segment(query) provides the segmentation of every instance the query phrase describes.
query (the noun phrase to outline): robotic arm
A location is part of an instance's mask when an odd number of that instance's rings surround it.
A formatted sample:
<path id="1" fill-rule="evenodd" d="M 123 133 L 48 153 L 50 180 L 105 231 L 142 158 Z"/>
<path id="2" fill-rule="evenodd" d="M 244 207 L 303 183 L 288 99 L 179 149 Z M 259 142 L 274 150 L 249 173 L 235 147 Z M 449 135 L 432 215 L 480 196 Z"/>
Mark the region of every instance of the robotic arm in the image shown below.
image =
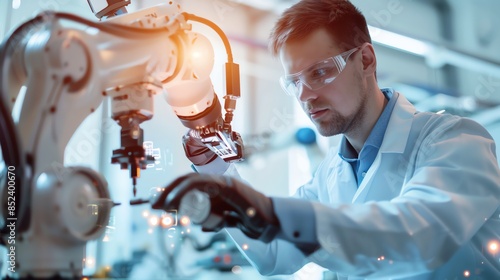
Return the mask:
<path id="1" fill-rule="evenodd" d="M 196 131 L 203 142 L 226 161 L 236 161 L 242 158 L 241 138 L 231 128 L 232 114 L 239 94 L 238 67 L 233 62 L 228 47 L 227 79 L 228 92 L 225 97 L 226 116 L 222 118 L 221 107 L 209 77 L 213 63 L 213 51 L 207 37 L 191 31 L 190 21 L 208 21 L 182 11 L 179 5 L 173 2 L 127 14 L 122 4 L 130 1 L 114 1 L 102 9 L 97 6 L 99 1 L 89 1 L 95 14 L 106 21 L 94 22 L 67 13 L 48 13 L 40 15 L 18 27 L 3 44 L 0 54 L 2 132 L 2 152 L 7 170 L 2 187 L 3 241 L 11 253 L 16 254 L 10 270 L 13 275 L 37 277 L 56 275 L 67 277 L 78 277 L 81 273 L 83 252 L 86 241 L 94 239 L 104 231 L 112 205 L 105 179 L 96 171 L 83 167 L 68 167 L 64 165 L 64 150 L 69 140 L 82 121 L 100 105 L 105 97 L 110 99 L 113 119 L 121 126 L 121 147 L 113 151 L 111 161 L 130 171 L 135 193 L 135 181 L 150 160 L 143 148 L 143 131 L 139 125 L 153 117 L 153 95 L 165 94 L 166 99 L 185 126 Z M 208 56 L 195 58 L 197 51 L 208 51 Z M 20 106 L 19 114 L 10 118 L 14 106 Z M 66 27 L 65 22 L 76 23 L 77 27 Z M 223 31 L 211 25 L 221 35 Z M 15 232 L 15 238 L 7 239 Z M 227 39 L 222 37 L 227 47 Z"/>

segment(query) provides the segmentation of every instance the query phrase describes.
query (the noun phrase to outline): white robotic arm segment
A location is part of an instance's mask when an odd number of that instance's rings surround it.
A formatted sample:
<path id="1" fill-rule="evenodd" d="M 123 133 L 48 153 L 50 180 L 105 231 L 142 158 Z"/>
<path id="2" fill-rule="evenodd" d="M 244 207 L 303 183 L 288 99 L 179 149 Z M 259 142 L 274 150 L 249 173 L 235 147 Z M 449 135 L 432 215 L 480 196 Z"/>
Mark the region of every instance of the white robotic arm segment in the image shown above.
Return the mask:
<path id="1" fill-rule="evenodd" d="M 206 37 L 200 34 L 194 33 L 189 33 L 187 39 L 190 43 L 185 53 L 185 60 L 184 67 L 186 68 L 184 78 L 165 84 L 165 96 L 168 103 L 172 108 L 176 115 L 184 117 L 194 116 L 199 114 L 206 110 L 211 105 L 214 100 L 215 95 L 210 77 L 211 72 L 214 64 L 214 51 L 212 45 Z"/>
<path id="2" fill-rule="evenodd" d="M 129 169 L 134 182 L 139 175 L 139 169 L 144 169 L 152 157 L 145 154 L 143 146 L 143 133 L 139 124 L 153 116 L 153 96 L 167 89 L 169 93 L 167 99 L 185 126 L 199 130 L 201 138 L 210 146 L 235 151 L 232 155 L 223 158 L 228 160 L 241 159 L 241 142 L 234 144 L 237 135 L 230 127 L 234 102 L 226 102 L 227 120 L 222 119 L 221 107 L 209 78 L 213 56 L 202 64 L 200 58 L 187 57 L 186 53 L 194 53 L 208 43 L 205 37 L 193 32 L 178 4 L 171 2 L 133 13 L 120 15 L 99 23 L 93 22 L 70 14 L 58 13 L 43 15 L 23 25 L 6 42 L 1 54 L 0 66 L 4 75 L 0 86 L 2 102 L 2 116 L 10 114 L 15 102 L 22 102 L 19 119 L 14 129 L 19 136 L 13 140 L 17 146 L 15 153 L 28 162 L 17 160 L 14 164 L 16 170 L 26 170 L 26 182 L 16 185 L 16 211 L 25 215 L 18 220 L 26 223 L 17 232 L 18 259 L 20 276 L 42 277 L 58 275 L 79 278 L 82 267 L 81 259 L 86 241 L 100 235 L 105 228 L 101 225 L 111 211 L 104 206 L 110 203 L 106 182 L 96 172 L 64 166 L 65 147 L 81 122 L 101 104 L 104 98 L 111 98 L 112 116 L 121 127 L 121 148 L 113 151 L 112 162 Z M 48 220 L 53 219 L 44 207 L 47 203 L 59 212 L 57 222 Z M 64 26 L 62 20 L 77 22 L 82 28 L 69 28 Z M 94 217 L 89 209 L 99 203 L 99 218 Z M 17 98 L 23 84 L 26 89 L 24 99 Z M 16 145 L 5 145 L 2 135 L 2 154 L 8 155 L 4 148 Z M 4 185 L 3 201 L 5 209 L 6 189 Z M 12 165 L 9 156 L 5 166 Z M 187 87 L 175 87 L 184 83 Z"/>

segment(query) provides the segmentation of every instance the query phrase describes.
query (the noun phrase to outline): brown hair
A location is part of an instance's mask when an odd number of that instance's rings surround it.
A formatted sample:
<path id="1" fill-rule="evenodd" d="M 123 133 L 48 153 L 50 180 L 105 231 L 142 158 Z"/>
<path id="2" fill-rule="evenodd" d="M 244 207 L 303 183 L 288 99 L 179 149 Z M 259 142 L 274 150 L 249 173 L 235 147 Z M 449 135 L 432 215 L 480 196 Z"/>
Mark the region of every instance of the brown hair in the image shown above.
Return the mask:
<path id="1" fill-rule="evenodd" d="M 274 56 L 278 55 L 279 51 L 287 41 L 301 39 L 305 37 L 313 31 L 319 28 L 325 28 L 334 41 L 338 43 L 341 50 L 345 51 L 371 41 L 365 17 L 354 5 L 347 0 L 302 0 L 297 3 L 286 10 L 277 21 L 270 35 L 269 48 Z"/>

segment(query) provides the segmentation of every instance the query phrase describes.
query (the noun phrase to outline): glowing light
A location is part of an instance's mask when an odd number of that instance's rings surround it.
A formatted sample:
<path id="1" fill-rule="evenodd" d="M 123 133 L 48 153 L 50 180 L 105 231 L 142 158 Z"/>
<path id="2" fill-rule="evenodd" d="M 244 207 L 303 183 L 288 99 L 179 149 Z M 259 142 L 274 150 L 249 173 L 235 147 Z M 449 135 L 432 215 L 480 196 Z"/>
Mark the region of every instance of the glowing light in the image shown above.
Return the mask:
<path id="1" fill-rule="evenodd" d="M 85 262 L 86 266 L 92 267 L 95 263 L 94 259 L 92 258 L 87 258 Z"/>
<path id="2" fill-rule="evenodd" d="M 195 58 L 199 58 L 203 57 L 203 54 L 199 51 L 196 51 L 192 52 L 192 57 Z"/>
<path id="3" fill-rule="evenodd" d="M 149 224 L 152 226 L 157 226 L 159 223 L 160 222 L 158 217 L 154 216 L 151 216 L 149 219 Z"/>
<path id="4" fill-rule="evenodd" d="M 198 34 L 192 42 L 190 53 L 190 59 L 192 64 L 193 74 L 197 77 L 208 77 L 212 70 L 214 63 L 214 50 L 212 45 L 208 39 L 204 36 Z"/>
<path id="5" fill-rule="evenodd" d="M 470 271 L 466 270 L 465 270 L 463 274 L 464 276 L 464 277 L 468 278 L 470 275 Z"/>
<path id="6" fill-rule="evenodd" d="M 102 242 L 103 241 L 104 242 L 108 242 L 109 240 L 109 236 L 106 234 L 103 238 Z"/>
<path id="7" fill-rule="evenodd" d="M 106 266 L 105 269 L 106 271 L 110 271 L 111 270 L 111 266 Z"/>
<path id="8" fill-rule="evenodd" d="M 487 249 L 489 253 L 494 254 L 498 253 L 499 249 L 499 242 L 495 240 L 491 241 L 490 241 L 487 246 Z"/>
<path id="9" fill-rule="evenodd" d="M 152 234 L 153 231 L 150 227 L 147 232 L 149 233 L 147 234 Z"/>
<path id="10" fill-rule="evenodd" d="M 246 214 L 250 217 L 251 217 L 255 216 L 256 212 L 256 211 L 253 207 L 249 207 L 246 211 Z"/>
<path id="11" fill-rule="evenodd" d="M 243 244 L 242 247 L 243 250 L 247 250 L 249 248 L 248 244 Z"/>
<path id="12" fill-rule="evenodd" d="M 189 233 L 190 233 L 190 229 L 187 229 L 186 232 Z"/>
<path id="13" fill-rule="evenodd" d="M 233 266 L 231 270 L 234 274 L 240 274 L 242 272 L 242 268 L 239 266 Z"/>
<path id="14" fill-rule="evenodd" d="M 145 210 L 142 212 L 142 216 L 146 218 L 147 217 L 149 216 L 149 211 Z"/>
<path id="15" fill-rule="evenodd" d="M 419 55 L 427 55 L 431 52 L 432 48 L 424 42 L 405 36 L 385 30 L 372 26 L 368 26 L 369 31 L 374 41 L 387 46 L 391 47 L 408 52 Z"/>
<path id="16" fill-rule="evenodd" d="M 185 226 L 189 225 L 190 221 L 189 217 L 185 216 L 182 216 L 180 220 L 180 224 L 183 226 Z"/>
<path id="17" fill-rule="evenodd" d="M 384 256 L 380 256 L 380 257 L 376 259 L 379 261 L 381 261 L 385 259 L 385 257 Z"/>
<path id="18" fill-rule="evenodd" d="M 15 9 L 19 9 L 19 8 L 21 4 L 21 0 L 13 0 L 12 3 L 12 8 Z"/>
<path id="19" fill-rule="evenodd" d="M 161 220 L 161 223 L 162 227 L 167 228 L 167 227 L 171 227 L 174 223 L 174 219 L 169 215 L 165 216 L 163 216 Z"/>

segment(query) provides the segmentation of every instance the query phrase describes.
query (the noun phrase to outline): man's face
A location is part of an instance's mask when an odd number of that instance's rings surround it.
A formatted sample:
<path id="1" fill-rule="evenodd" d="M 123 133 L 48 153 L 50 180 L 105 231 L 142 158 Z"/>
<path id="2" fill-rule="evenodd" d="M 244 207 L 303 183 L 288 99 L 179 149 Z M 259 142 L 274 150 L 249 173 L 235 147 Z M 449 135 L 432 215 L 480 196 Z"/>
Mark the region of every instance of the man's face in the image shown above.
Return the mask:
<path id="1" fill-rule="evenodd" d="M 303 90 L 297 97 L 304 111 L 316 126 L 320 134 L 324 136 L 330 136 L 342 133 L 347 133 L 355 129 L 362 119 L 365 113 L 367 90 L 360 73 L 356 68 L 361 66 L 360 58 L 361 54 L 357 51 L 351 55 L 344 70 L 337 76 L 333 82 L 317 90 L 311 90 L 306 86 L 302 86 Z M 280 58 L 286 74 L 293 74 L 303 70 L 318 62 L 339 54 L 346 50 L 341 50 L 328 33 L 323 29 L 318 29 L 303 39 L 287 42 L 280 51 Z"/>

